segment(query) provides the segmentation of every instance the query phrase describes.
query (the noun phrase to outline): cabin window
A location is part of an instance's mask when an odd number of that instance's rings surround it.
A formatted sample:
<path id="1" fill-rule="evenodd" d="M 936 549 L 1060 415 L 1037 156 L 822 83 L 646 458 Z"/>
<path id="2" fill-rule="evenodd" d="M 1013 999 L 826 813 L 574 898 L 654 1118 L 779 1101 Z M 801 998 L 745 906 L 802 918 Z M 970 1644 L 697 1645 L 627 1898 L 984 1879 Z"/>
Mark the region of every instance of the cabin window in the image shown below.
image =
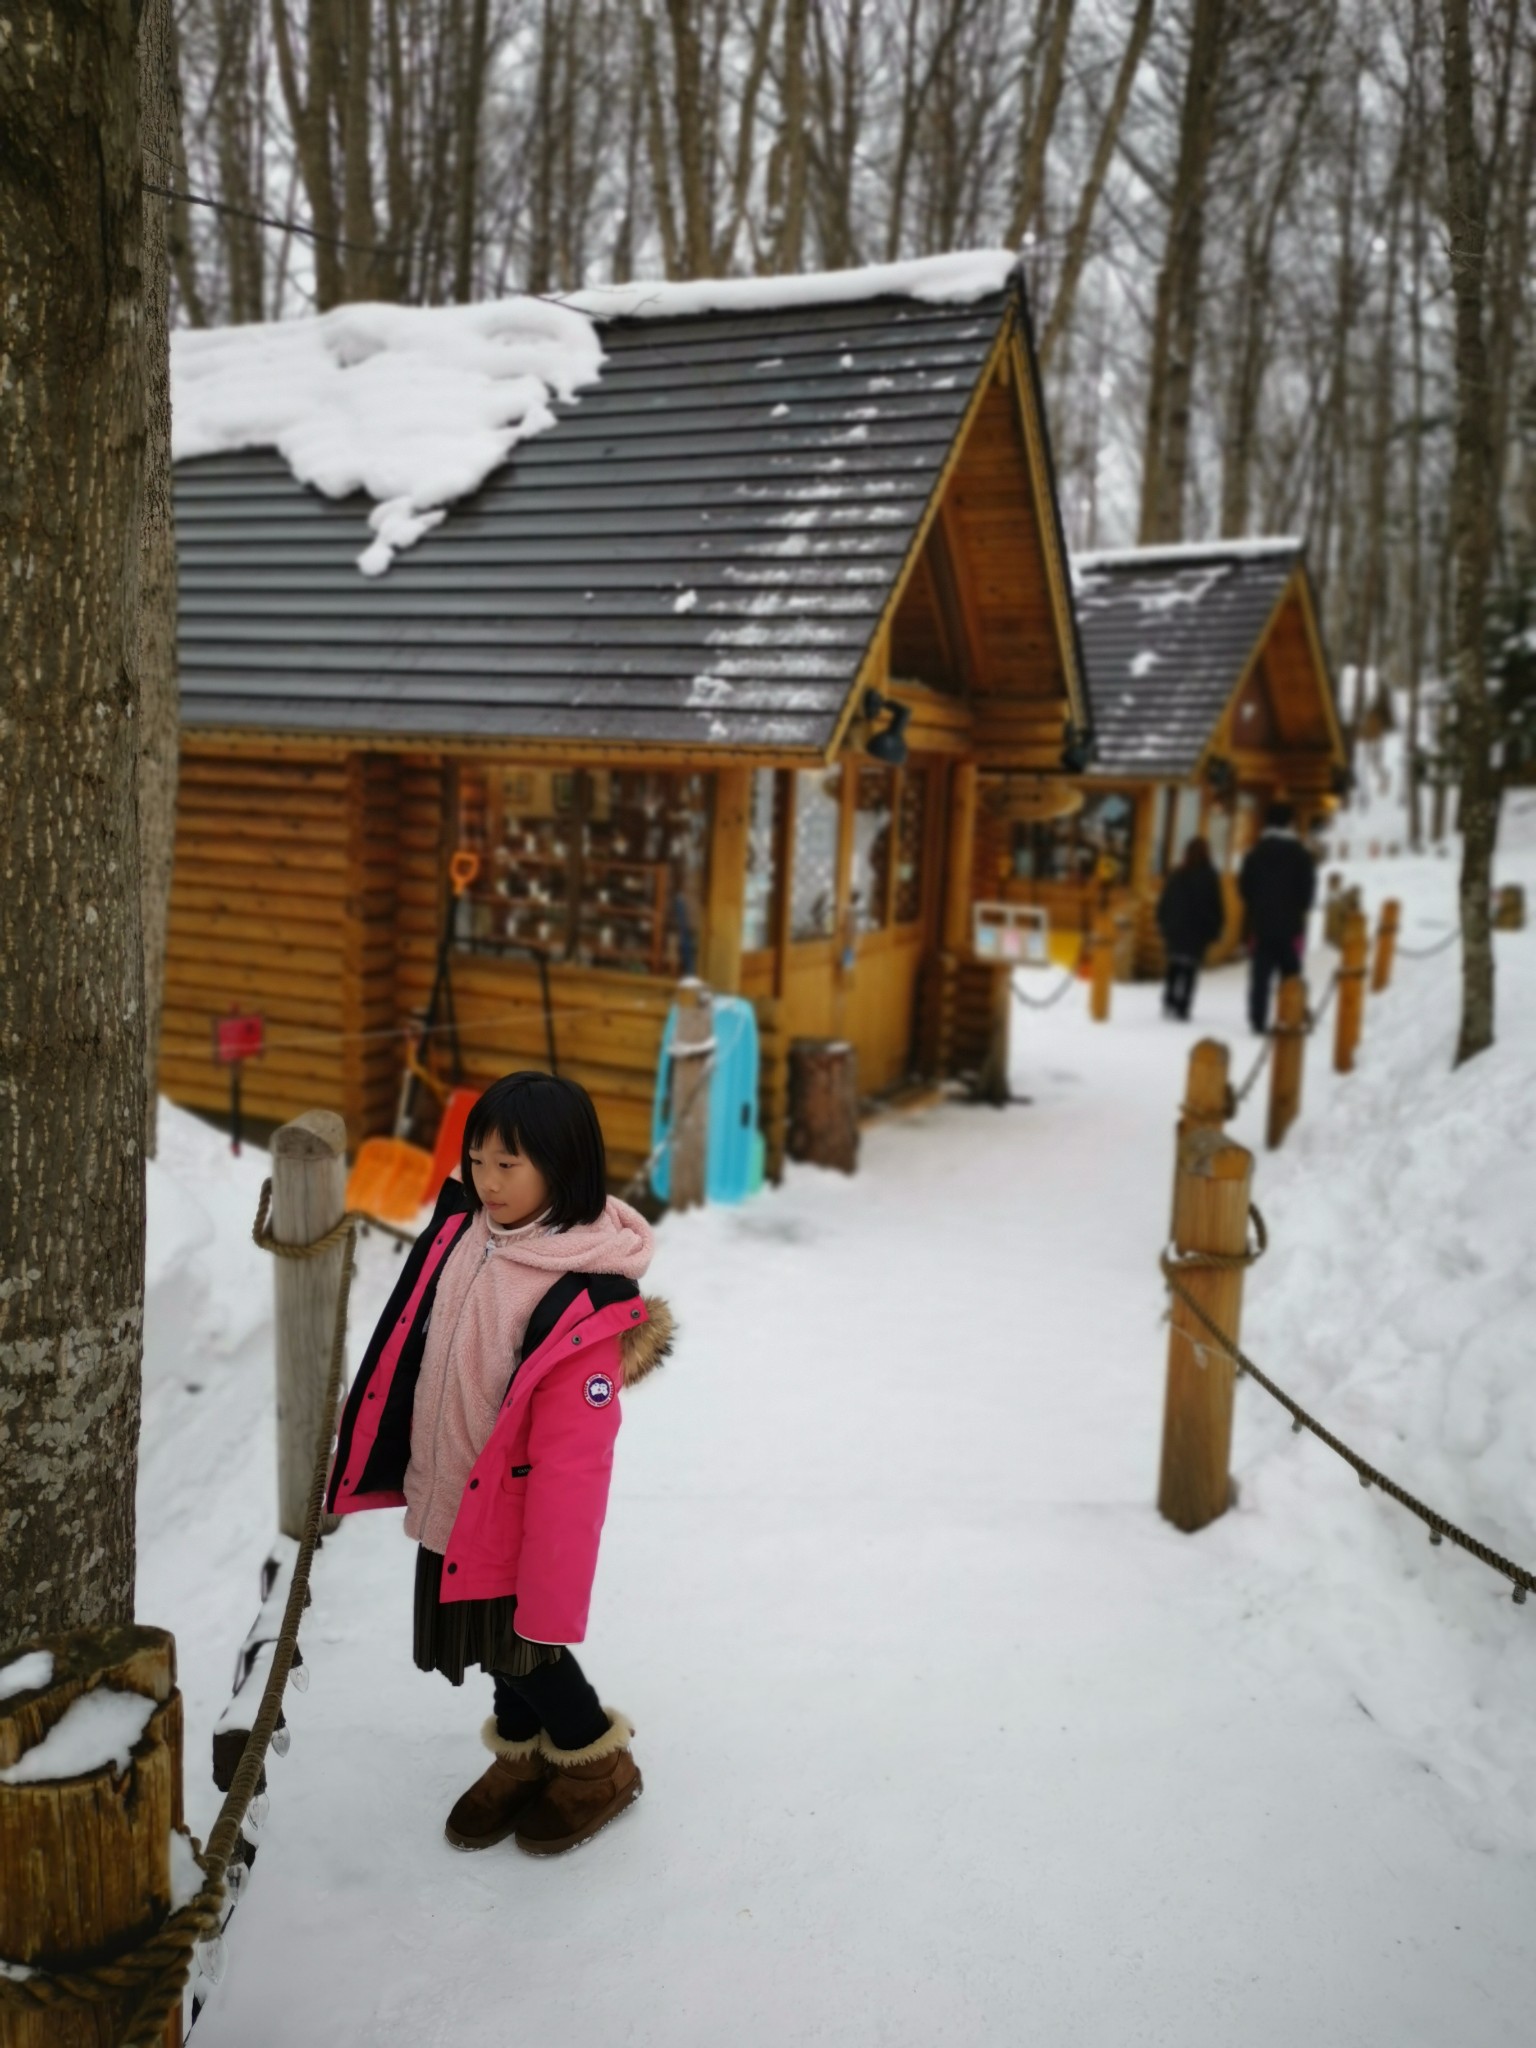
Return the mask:
<path id="1" fill-rule="evenodd" d="M 837 877 L 841 808 L 841 768 L 834 767 L 824 770 L 796 771 L 795 829 L 791 882 L 791 939 L 797 941 L 831 938 L 836 923 Z"/>
<path id="2" fill-rule="evenodd" d="M 509 768 L 463 769 L 459 774 L 458 844 L 481 853 L 482 867 L 458 915 L 458 942 L 479 951 L 540 950 L 553 959 L 625 972 L 672 976 L 696 971 L 713 779 L 702 775 L 604 769 L 569 771 Z"/>
<path id="3" fill-rule="evenodd" d="M 908 769 L 902 773 L 898 803 L 896 849 L 895 920 L 899 925 L 916 923 L 922 915 L 924 887 L 924 853 L 927 835 L 929 776 L 927 769 Z"/>
<path id="4" fill-rule="evenodd" d="M 863 934 L 883 929 L 888 922 L 895 784 L 895 771 L 876 763 L 859 766 L 854 819 L 850 903 L 857 930 Z"/>
<path id="5" fill-rule="evenodd" d="M 752 776 L 747 842 L 747 855 L 743 913 L 743 950 L 750 951 L 768 949 L 774 942 L 773 918 L 777 879 L 779 842 L 782 830 L 784 782 L 773 769 L 757 769 Z"/>
<path id="6" fill-rule="evenodd" d="M 1020 878 L 1063 883 L 1090 883 L 1098 879 L 1101 861 L 1113 866 L 1112 883 L 1123 884 L 1130 878 L 1135 811 L 1132 799 L 1117 791 L 1089 795 L 1075 815 L 1042 823 L 1016 825 L 1014 843 L 1014 874 Z"/>

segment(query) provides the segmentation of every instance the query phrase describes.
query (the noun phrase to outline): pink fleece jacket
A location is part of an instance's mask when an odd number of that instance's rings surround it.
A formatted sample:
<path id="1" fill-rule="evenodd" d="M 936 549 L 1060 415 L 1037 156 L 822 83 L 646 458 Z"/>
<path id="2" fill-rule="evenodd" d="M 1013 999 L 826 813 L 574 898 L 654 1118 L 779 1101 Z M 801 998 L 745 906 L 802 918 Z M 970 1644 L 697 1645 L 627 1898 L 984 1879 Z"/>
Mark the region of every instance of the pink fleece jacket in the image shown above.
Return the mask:
<path id="1" fill-rule="evenodd" d="M 641 1214 L 612 1197 L 596 1222 L 558 1233 L 536 1223 L 513 1231 L 492 1230 L 483 1209 L 477 1211 L 449 1258 L 438 1285 L 414 1399 L 410 1459 L 404 1477 L 406 1535 L 438 1553 L 445 1552 L 470 1471 L 494 1428 L 535 1306 L 559 1275 L 572 1271 L 617 1274 L 639 1280 L 651 1261 L 654 1237 Z"/>

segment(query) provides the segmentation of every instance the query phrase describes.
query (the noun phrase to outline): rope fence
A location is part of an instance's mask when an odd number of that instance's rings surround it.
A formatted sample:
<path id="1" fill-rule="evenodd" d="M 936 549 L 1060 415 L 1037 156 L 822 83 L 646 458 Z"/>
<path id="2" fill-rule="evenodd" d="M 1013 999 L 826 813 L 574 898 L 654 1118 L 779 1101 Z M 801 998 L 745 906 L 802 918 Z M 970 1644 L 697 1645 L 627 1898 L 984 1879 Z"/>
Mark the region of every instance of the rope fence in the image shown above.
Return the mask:
<path id="1" fill-rule="evenodd" d="M 1159 1262 L 1166 1286 L 1232 1363 L 1238 1377 L 1248 1376 L 1290 1414 L 1294 1432 L 1309 1431 L 1355 1471 L 1363 1488 L 1376 1487 L 1426 1524 L 1434 1546 L 1447 1539 L 1511 1583 L 1513 1601 L 1522 1605 L 1536 1585 L 1536 1575 L 1485 1544 L 1392 1479 L 1326 1427 L 1298 1401 L 1270 1378 L 1216 1321 L 1182 1283 L 1181 1274 L 1198 1269 L 1237 1271 L 1255 1263 L 1268 1247 L 1268 1230 L 1256 1205 L 1249 1206 L 1255 1240 L 1243 1254 L 1227 1255 L 1165 1248 Z M 1189 1338 L 1203 1366 L 1208 1348 Z"/>
<path id="2" fill-rule="evenodd" d="M 1050 994 L 1043 997 L 1033 997 L 1020 988 L 1015 978 L 1011 984 L 1014 999 L 1027 1008 L 1046 1011 L 1059 1002 L 1079 978 L 1071 969 L 1062 969 L 1061 978 Z"/>
<path id="3" fill-rule="evenodd" d="M 119 2038 L 119 2048 L 159 2048 L 167 2018 L 187 1984 L 194 1953 L 204 1944 L 211 1953 L 219 1942 L 235 1889 L 228 1876 L 264 1766 L 295 1657 L 300 1619 L 308 1602 L 311 1565 L 321 1526 L 325 1485 L 343 1378 L 347 1312 L 355 1262 L 355 1230 L 360 1218 L 351 1212 L 312 1245 L 279 1244 L 268 1229 L 271 1180 L 264 1182 L 252 1235 L 256 1243 L 278 1257 L 311 1259 L 345 1243 L 323 1409 L 325 1421 L 316 1454 L 307 1513 L 268 1677 L 248 1740 L 205 1847 L 196 1854 L 204 1879 L 195 1896 L 171 1912 L 142 1943 L 88 1969 L 55 1972 L 0 1965 L 0 2006 L 41 2013 L 133 2001 Z M 222 1962 L 209 1957 L 211 1978 L 221 1973 Z"/>

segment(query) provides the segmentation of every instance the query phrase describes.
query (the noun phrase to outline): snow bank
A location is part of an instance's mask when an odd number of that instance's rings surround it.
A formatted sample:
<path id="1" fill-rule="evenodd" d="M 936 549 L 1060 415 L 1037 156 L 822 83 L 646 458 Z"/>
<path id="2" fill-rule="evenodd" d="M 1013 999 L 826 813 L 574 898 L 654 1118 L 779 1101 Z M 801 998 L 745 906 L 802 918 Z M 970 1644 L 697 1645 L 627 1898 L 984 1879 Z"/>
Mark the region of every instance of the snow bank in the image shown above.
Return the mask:
<path id="1" fill-rule="evenodd" d="M 48 1685 L 53 1677 L 54 1661 L 51 1651 L 37 1651 L 28 1653 L 8 1663 L 0 1672 L 0 1701 L 23 1692 L 38 1690 Z"/>
<path id="2" fill-rule="evenodd" d="M 21 1784 L 64 1780 L 98 1771 L 111 1763 L 119 1776 L 127 1771 L 132 1753 L 158 1703 L 150 1697 L 101 1686 L 73 1701 L 49 1731 L 13 1765 L 0 1771 L 0 1783 Z"/>
<path id="3" fill-rule="evenodd" d="M 677 282 L 650 281 L 590 288 L 566 295 L 561 302 L 599 321 L 626 318 L 671 318 L 713 313 L 739 313 L 859 302 L 880 296 L 903 296 L 929 303 L 966 304 L 1004 289 L 1018 266 L 1017 253 L 1004 248 L 985 248 L 837 271 L 802 273 L 787 276 L 708 279 Z"/>
<path id="4" fill-rule="evenodd" d="M 474 306 L 423 309 L 380 304 L 352 304 L 313 319 L 177 332 L 172 337 L 173 459 L 265 446 L 278 450 L 297 479 L 336 499 L 361 490 L 376 501 L 370 522 L 376 537 L 357 562 L 366 574 L 377 575 L 443 517 L 445 506 L 473 492 L 521 440 L 555 425 L 552 399 L 568 400 L 596 380 L 603 357 L 592 323 L 573 307 L 523 296 Z"/>

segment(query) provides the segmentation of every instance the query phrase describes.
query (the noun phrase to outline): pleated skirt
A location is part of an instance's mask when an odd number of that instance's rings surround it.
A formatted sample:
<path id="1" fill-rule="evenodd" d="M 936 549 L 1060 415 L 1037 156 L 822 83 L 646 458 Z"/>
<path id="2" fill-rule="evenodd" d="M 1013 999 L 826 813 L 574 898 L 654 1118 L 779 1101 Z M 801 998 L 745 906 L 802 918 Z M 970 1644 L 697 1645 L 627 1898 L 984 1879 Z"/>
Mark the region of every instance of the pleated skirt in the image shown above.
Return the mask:
<path id="1" fill-rule="evenodd" d="M 515 1629 L 516 1596 L 443 1602 L 441 1595 L 443 1556 L 419 1545 L 416 1568 L 414 1599 L 414 1661 L 419 1669 L 439 1672 L 455 1685 L 462 1685 L 467 1665 L 478 1664 L 485 1670 L 516 1678 L 561 1658 L 561 1647 L 526 1641 Z"/>

